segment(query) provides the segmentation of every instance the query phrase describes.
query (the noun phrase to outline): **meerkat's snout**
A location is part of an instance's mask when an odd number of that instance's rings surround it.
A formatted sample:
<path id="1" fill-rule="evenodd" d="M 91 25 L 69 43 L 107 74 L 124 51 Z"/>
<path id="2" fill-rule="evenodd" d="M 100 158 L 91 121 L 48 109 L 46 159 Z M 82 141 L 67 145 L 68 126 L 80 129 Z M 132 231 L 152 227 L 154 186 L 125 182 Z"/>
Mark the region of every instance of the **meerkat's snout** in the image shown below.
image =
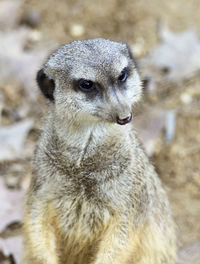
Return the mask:
<path id="1" fill-rule="evenodd" d="M 120 119 L 118 115 L 116 119 L 118 124 L 123 125 L 127 124 L 127 123 L 131 122 L 132 118 L 132 112 L 128 117 L 121 119 Z"/>
<path id="2" fill-rule="evenodd" d="M 130 123 L 132 119 L 132 113 L 130 109 L 128 107 L 127 111 L 122 112 L 118 111 L 120 113 L 117 113 L 116 118 L 115 120 L 118 124 L 123 125 Z"/>
<path id="3" fill-rule="evenodd" d="M 115 120 L 118 124 L 123 125 L 130 123 L 132 119 L 132 115 L 131 106 L 130 108 L 128 104 L 121 104 L 121 101 L 118 101 L 118 106 L 116 108 L 116 116 Z"/>
<path id="4" fill-rule="evenodd" d="M 110 87 L 107 91 L 107 100 L 108 112 L 113 113 L 111 114 L 112 116 L 113 122 L 115 122 L 120 125 L 124 125 L 130 123 L 132 119 L 132 106 L 131 108 L 132 103 L 132 99 L 128 96 L 122 91 L 120 91 L 119 87 Z"/>

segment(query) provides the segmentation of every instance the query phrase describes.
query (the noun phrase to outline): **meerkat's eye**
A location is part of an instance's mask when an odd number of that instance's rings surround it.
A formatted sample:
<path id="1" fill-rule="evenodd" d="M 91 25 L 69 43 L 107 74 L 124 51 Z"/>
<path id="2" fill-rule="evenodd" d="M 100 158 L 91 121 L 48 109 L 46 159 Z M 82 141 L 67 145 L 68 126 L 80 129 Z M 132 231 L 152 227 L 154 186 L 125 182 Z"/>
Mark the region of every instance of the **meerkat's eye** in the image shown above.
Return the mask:
<path id="1" fill-rule="evenodd" d="M 126 68 L 124 68 L 120 74 L 118 78 L 118 81 L 121 83 L 125 82 L 128 76 L 128 69 Z"/>
<path id="2" fill-rule="evenodd" d="M 89 92 L 93 90 L 94 90 L 95 86 L 93 82 L 89 80 L 81 79 L 78 81 L 78 88 L 83 91 L 85 92 Z"/>

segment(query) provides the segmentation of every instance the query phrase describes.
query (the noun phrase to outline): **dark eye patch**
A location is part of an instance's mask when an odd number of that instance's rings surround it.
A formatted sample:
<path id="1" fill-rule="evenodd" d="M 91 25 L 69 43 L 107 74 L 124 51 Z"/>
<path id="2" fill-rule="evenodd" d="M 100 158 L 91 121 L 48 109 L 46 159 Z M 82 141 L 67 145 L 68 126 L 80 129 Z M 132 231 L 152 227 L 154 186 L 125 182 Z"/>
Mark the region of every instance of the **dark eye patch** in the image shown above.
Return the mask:
<path id="1" fill-rule="evenodd" d="M 94 82 L 93 82 L 90 80 L 81 79 L 79 80 L 78 81 L 77 85 L 80 90 L 84 92 L 91 92 L 95 90 L 95 86 Z"/>
<path id="2" fill-rule="evenodd" d="M 120 83 L 124 83 L 127 79 L 128 78 L 129 68 L 127 67 L 125 67 L 121 72 L 119 76 L 118 75 L 118 80 Z"/>

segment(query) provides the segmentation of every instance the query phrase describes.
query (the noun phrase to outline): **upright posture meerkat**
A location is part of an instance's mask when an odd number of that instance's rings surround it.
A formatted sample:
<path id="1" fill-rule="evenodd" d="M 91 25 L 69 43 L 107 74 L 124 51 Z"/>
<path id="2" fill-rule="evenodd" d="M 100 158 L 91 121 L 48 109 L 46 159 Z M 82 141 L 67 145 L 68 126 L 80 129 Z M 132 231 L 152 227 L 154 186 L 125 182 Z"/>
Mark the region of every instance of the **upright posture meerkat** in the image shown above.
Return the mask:
<path id="1" fill-rule="evenodd" d="M 141 96 L 142 92 L 141 84 L 135 63 L 127 44 L 103 39 L 92 39 L 83 41 L 76 41 L 62 46 L 52 54 L 37 75 L 37 81 L 42 92 L 49 100 L 49 109 L 42 135 L 36 150 L 32 182 L 28 194 L 25 212 L 25 254 L 23 263 L 32 264 L 173 264 L 175 260 L 175 237 L 173 224 L 166 194 L 155 172 L 132 129 L 132 106 L 137 103 Z"/>

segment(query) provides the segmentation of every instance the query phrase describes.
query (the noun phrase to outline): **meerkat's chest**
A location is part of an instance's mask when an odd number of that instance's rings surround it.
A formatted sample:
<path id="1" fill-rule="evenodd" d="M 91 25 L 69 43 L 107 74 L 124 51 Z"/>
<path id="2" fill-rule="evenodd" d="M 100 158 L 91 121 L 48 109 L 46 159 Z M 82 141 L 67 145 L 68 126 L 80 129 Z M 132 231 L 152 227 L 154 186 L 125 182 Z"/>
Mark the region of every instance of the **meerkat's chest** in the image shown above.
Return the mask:
<path id="1" fill-rule="evenodd" d="M 101 207 L 97 204 L 93 204 L 86 201 L 78 199 L 80 198 L 74 199 L 67 199 L 60 204 L 57 210 L 59 216 L 58 219 L 60 228 L 62 233 L 65 240 L 63 244 L 66 246 L 66 249 L 72 246 L 72 244 L 75 249 L 78 246 L 77 250 L 80 251 L 80 247 L 84 247 L 90 244 L 90 241 L 96 242 L 98 239 L 105 230 L 109 224 L 112 218 L 112 213 L 107 207 L 102 205 Z"/>
<path id="2" fill-rule="evenodd" d="M 120 214 L 124 208 L 130 208 L 133 201 L 130 200 L 130 195 L 134 195 L 133 185 L 129 182 L 132 175 L 126 175 L 126 177 L 119 177 L 117 181 L 111 179 L 106 182 L 97 181 L 90 174 L 90 178 L 86 177 L 75 181 L 71 180 L 65 186 L 65 193 L 60 200 L 60 194 L 54 203 L 59 206 L 57 210 L 61 216 L 62 231 L 66 232 L 68 238 L 73 236 L 73 241 L 79 240 L 84 241 L 92 238 L 90 237 L 98 238 L 101 234 L 113 220 L 113 216 Z M 95 176 L 101 177 L 101 174 L 95 174 Z M 58 202 L 62 199 L 62 203 Z"/>

